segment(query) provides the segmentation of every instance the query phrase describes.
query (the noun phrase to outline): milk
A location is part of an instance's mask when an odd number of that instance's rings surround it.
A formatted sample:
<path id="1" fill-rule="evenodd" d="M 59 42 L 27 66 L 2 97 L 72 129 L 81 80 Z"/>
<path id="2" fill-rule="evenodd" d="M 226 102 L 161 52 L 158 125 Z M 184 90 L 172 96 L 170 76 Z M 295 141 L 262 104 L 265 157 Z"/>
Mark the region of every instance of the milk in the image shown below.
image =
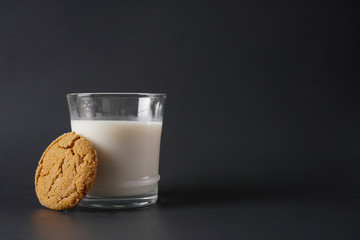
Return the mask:
<path id="1" fill-rule="evenodd" d="M 88 195 L 95 197 L 123 197 L 147 194 L 157 190 L 159 177 L 158 172 L 160 143 L 162 126 L 161 122 L 118 121 L 97 120 L 72 120 L 71 125 L 72 131 L 87 138 L 93 144 L 98 156 L 98 165 L 96 179 L 91 191 Z"/>

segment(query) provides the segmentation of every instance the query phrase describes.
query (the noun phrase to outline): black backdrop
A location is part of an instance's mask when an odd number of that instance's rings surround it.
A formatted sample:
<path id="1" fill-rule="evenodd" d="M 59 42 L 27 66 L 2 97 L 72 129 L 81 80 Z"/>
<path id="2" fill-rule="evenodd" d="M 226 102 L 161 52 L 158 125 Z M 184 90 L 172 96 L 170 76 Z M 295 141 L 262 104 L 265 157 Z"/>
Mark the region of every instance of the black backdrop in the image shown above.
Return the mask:
<path id="1" fill-rule="evenodd" d="M 360 170 L 359 57 L 359 1 L 264 1 L 251 1 L 0 1 L 0 92 L 1 156 L 0 193 L 6 195 L 24 191 L 35 198 L 33 180 L 35 168 L 44 149 L 57 136 L 70 130 L 69 117 L 65 94 L 72 92 L 163 92 L 168 94 L 163 131 L 160 170 L 160 192 L 203 189 L 214 191 L 226 190 L 283 191 L 360 192 Z"/>

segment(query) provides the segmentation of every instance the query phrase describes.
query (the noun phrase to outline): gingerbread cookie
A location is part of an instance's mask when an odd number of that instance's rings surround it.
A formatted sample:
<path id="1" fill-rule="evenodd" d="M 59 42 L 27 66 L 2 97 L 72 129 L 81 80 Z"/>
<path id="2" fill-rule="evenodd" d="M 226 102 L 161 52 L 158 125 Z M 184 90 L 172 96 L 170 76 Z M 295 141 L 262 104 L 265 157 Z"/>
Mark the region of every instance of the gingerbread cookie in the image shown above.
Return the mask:
<path id="1" fill-rule="evenodd" d="M 87 139 L 73 132 L 62 135 L 52 142 L 44 152 L 39 162 L 35 176 L 35 186 L 36 194 L 41 204 L 46 207 L 55 210 L 67 210 L 77 205 L 90 190 L 95 180 L 97 165 L 97 157 L 96 152 Z"/>

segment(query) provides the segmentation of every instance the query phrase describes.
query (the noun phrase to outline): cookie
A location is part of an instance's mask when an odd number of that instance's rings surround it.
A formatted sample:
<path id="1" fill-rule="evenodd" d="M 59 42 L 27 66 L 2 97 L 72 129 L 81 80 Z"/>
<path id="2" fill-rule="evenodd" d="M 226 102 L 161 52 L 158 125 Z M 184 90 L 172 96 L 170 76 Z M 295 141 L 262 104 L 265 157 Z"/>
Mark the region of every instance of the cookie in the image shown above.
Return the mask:
<path id="1" fill-rule="evenodd" d="M 55 210 L 67 210 L 77 205 L 90 190 L 95 180 L 96 175 L 97 163 L 98 162 L 96 152 L 87 139 L 79 135 L 74 132 L 70 132 L 62 135 L 52 142 L 47 148 L 39 161 L 35 176 L 35 188 L 36 194 L 41 204 L 46 207 Z"/>

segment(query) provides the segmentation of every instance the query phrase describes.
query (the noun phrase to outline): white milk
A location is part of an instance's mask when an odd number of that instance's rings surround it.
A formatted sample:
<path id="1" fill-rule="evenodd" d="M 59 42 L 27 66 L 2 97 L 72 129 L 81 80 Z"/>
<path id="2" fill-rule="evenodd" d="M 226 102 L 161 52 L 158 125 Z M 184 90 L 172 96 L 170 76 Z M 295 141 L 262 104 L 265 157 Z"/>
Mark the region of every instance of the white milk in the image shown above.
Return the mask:
<path id="1" fill-rule="evenodd" d="M 152 192 L 157 189 L 159 177 L 158 173 L 159 155 L 162 125 L 161 122 L 114 121 L 99 120 L 72 120 L 71 125 L 72 131 L 87 138 L 91 142 L 98 154 L 98 166 L 96 180 L 89 194 L 90 196 L 101 197 L 115 197 L 132 196 L 146 194 Z"/>

